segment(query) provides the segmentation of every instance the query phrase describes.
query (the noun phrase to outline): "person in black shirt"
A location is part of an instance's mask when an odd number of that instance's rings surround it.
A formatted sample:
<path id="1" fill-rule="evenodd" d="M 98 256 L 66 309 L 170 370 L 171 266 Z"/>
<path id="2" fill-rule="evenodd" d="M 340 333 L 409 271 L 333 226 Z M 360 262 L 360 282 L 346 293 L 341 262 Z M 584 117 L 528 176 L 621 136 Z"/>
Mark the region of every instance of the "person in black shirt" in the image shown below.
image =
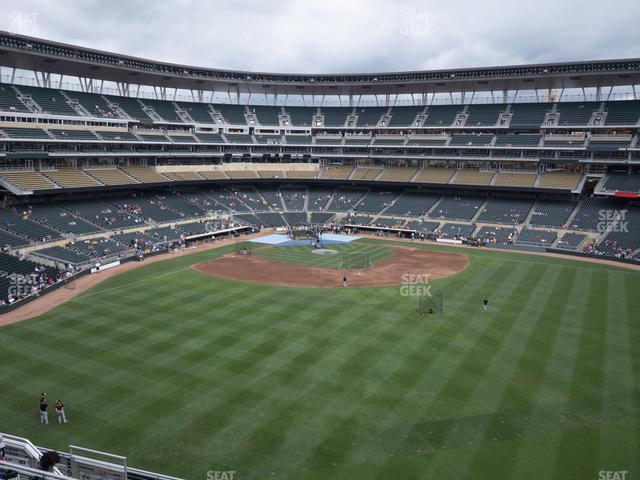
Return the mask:
<path id="1" fill-rule="evenodd" d="M 53 451 L 47 451 L 41 455 L 40 460 L 40 470 L 45 471 L 51 472 L 54 468 L 61 460 L 60 456 L 57 452 Z"/>
<path id="2" fill-rule="evenodd" d="M 46 397 L 41 396 L 40 405 L 39 403 L 40 418 L 41 424 L 48 424 L 48 403 L 46 399 Z"/>

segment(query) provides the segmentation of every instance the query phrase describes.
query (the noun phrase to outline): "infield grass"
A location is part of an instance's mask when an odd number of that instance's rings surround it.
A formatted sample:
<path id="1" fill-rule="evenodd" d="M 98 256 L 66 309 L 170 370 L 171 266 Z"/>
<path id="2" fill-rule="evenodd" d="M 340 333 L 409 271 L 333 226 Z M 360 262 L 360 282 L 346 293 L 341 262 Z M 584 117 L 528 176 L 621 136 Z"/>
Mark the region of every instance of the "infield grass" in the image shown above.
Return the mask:
<path id="1" fill-rule="evenodd" d="M 351 253 L 367 253 L 369 261 L 375 265 L 387 259 L 393 255 L 393 248 L 377 244 L 371 244 L 364 241 L 358 241 L 350 243 L 329 245 L 324 248 L 328 250 L 334 250 L 338 254 L 323 254 L 313 253 L 313 249 L 309 246 L 279 246 L 258 249 L 253 252 L 266 259 L 273 261 L 293 263 L 301 264 L 306 266 L 323 268 L 338 269 L 344 260 L 344 254 Z"/>

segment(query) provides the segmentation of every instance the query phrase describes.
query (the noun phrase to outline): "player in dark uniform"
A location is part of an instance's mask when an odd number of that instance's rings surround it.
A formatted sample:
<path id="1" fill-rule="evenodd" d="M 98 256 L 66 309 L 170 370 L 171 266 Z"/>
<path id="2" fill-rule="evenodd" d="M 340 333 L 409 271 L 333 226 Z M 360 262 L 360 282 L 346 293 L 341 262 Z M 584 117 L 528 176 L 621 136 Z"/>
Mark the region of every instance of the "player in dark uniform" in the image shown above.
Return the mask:
<path id="1" fill-rule="evenodd" d="M 39 408 L 41 425 L 42 424 L 48 424 L 48 403 L 44 393 L 40 398 Z"/>
<path id="2" fill-rule="evenodd" d="M 60 424 L 64 424 L 68 422 L 67 421 L 64 409 L 64 404 L 58 399 L 55 404 L 55 408 L 57 417 Z"/>

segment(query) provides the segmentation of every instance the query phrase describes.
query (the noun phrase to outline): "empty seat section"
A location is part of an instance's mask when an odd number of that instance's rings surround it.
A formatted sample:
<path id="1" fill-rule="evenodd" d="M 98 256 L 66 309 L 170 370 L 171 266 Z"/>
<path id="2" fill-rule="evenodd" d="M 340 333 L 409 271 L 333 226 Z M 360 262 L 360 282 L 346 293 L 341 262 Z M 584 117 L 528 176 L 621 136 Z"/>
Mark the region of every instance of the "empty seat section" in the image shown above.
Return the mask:
<path id="1" fill-rule="evenodd" d="M 356 168 L 350 177 L 350 179 L 355 180 L 374 180 L 380 175 L 383 170 L 382 168 Z"/>
<path id="2" fill-rule="evenodd" d="M 416 117 L 424 110 L 424 106 L 415 107 L 411 106 L 397 106 L 392 108 L 391 113 L 392 115 L 388 125 L 391 127 L 397 127 L 414 126 Z"/>
<path id="3" fill-rule="evenodd" d="M 87 130 L 69 130 L 49 129 L 49 131 L 56 139 L 65 140 L 97 141 L 100 139 L 92 132 Z"/>
<path id="4" fill-rule="evenodd" d="M 60 168 L 56 170 L 42 172 L 45 176 L 59 185 L 66 188 L 94 187 L 102 185 L 102 184 L 81 170 L 74 168 Z"/>
<path id="5" fill-rule="evenodd" d="M 541 135 L 537 134 L 503 134 L 501 135 L 496 135 L 496 140 L 493 146 L 500 147 L 536 147 L 540 144 Z"/>
<path id="6" fill-rule="evenodd" d="M 496 186 L 525 187 L 530 188 L 534 186 L 537 177 L 537 173 L 526 173 L 504 172 L 500 172 L 496 174 L 494 184 Z"/>
<path id="7" fill-rule="evenodd" d="M 161 100 L 143 99 L 142 102 L 145 106 L 150 107 L 166 122 L 175 123 L 184 123 L 184 121 L 180 118 L 176 112 L 176 107 L 173 102 Z"/>
<path id="8" fill-rule="evenodd" d="M 5 84 L 0 84 L 0 111 L 15 112 L 29 112 L 29 109 L 16 97 L 16 92 L 11 85 Z"/>
<path id="9" fill-rule="evenodd" d="M 149 124 L 153 123 L 151 118 L 146 114 L 137 100 L 137 99 L 129 97 L 109 96 L 105 95 L 104 97 L 111 103 L 116 105 L 120 108 L 134 120 L 140 121 L 145 124 Z"/>
<path id="10" fill-rule="evenodd" d="M 485 171 L 481 171 L 477 169 L 470 169 L 462 169 L 458 171 L 451 183 L 455 184 L 468 185 L 489 185 L 491 182 L 495 172 L 491 171 L 489 172 Z"/>
<path id="11" fill-rule="evenodd" d="M 347 116 L 352 113 L 353 109 L 348 107 L 322 107 L 321 112 L 324 116 L 324 127 L 342 127 L 346 124 Z"/>
<path id="12" fill-rule="evenodd" d="M 465 146 L 474 147 L 489 146 L 492 141 L 494 137 L 493 134 L 458 134 L 453 136 L 449 146 Z"/>
<path id="13" fill-rule="evenodd" d="M 106 168 L 86 169 L 85 172 L 95 178 L 100 182 L 106 185 L 121 185 L 139 183 L 136 180 L 117 168 Z"/>
<path id="14" fill-rule="evenodd" d="M 69 116 L 80 116 L 67 102 L 66 98 L 57 90 L 47 88 L 31 87 L 21 85 L 17 87 L 23 95 L 29 95 L 42 109 L 44 113 Z"/>
<path id="15" fill-rule="evenodd" d="M 166 182 L 170 180 L 158 172 L 153 167 L 137 166 L 123 166 L 119 168 L 121 168 L 124 172 L 133 177 L 137 180 L 143 183 L 153 183 Z"/>
<path id="16" fill-rule="evenodd" d="M 320 169 L 320 172 L 318 178 L 327 179 L 347 179 L 353 171 L 353 166 L 327 166 Z"/>
<path id="17" fill-rule="evenodd" d="M 203 143 L 225 143 L 223 138 L 220 134 L 214 133 L 196 132 L 195 135 L 198 140 Z"/>
<path id="18" fill-rule="evenodd" d="M 370 192 L 365 194 L 361 201 L 357 204 L 356 211 L 359 212 L 364 212 L 374 214 L 380 213 L 384 209 L 392 205 L 394 200 L 399 196 L 397 193 L 379 192 Z"/>
<path id="19" fill-rule="evenodd" d="M 640 119 L 640 101 L 612 101 L 606 103 L 605 110 L 607 113 L 605 121 L 605 125 L 636 125 Z"/>
<path id="20" fill-rule="evenodd" d="M 419 171 L 413 181 L 416 183 L 432 183 L 445 184 L 449 182 L 455 171 L 456 170 L 452 168 L 434 167 L 429 167 L 423 169 Z"/>
<path id="21" fill-rule="evenodd" d="M 599 104 L 594 102 L 561 102 L 557 104 L 557 110 L 560 114 L 559 125 L 565 126 L 574 125 L 587 125 L 594 112 L 599 106 Z"/>
<path id="22" fill-rule="evenodd" d="M 494 126 L 497 122 L 500 114 L 506 109 L 506 105 L 497 104 L 499 105 L 490 104 L 484 105 L 477 104 L 477 105 L 468 105 L 468 116 L 465 125 L 466 127 L 475 126 Z"/>
<path id="23" fill-rule="evenodd" d="M 123 141 L 130 142 L 134 141 L 139 143 L 141 140 L 131 133 L 127 131 L 96 131 L 95 133 L 107 141 L 113 141 L 118 142 Z"/>
<path id="24" fill-rule="evenodd" d="M 532 229 L 526 229 L 522 230 L 516 242 L 518 244 L 538 246 L 543 246 L 547 247 L 552 245 L 555 241 L 557 237 L 557 233 L 555 231 Z"/>
<path id="25" fill-rule="evenodd" d="M 281 112 L 281 107 L 275 106 L 252 106 L 248 109 L 257 116 L 258 122 L 261 125 L 275 126 L 279 126 L 280 122 L 279 120 L 279 116 Z"/>
<path id="26" fill-rule="evenodd" d="M 362 127 L 373 127 L 377 125 L 383 115 L 386 114 L 389 109 L 388 107 L 356 107 L 356 114 L 358 117 L 357 122 L 357 126 Z"/>
<path id="27" fill-rule="evenodd" d="M 476 214 L 484 201 L 484 198 L 478 197 L 444 197 L 428 215 L 432 218 L 441 219 L 464 220 L 470 221 Z"/>
<path id="28" fill-rule="evenodd" d="M 385 215 L 404 216 L 423 216 L 440 198 L 440 194 L 416 193 L 410 193 L 404 192 L 399 198 L 395 199 L 385 211 Z"/>
<path id="29" fill-rule="evenodd" d="M 576 202 L 560 200 L 539 200 L 534 204 L 532 216 L 529 221 L 529 225 L 548 227 L 564 227 L 573 210 L 576 206 Z"/>
<path id="30" fill-rule="evenodd" d="M 2 129 L 9 138 L 24 139 L 51 139 L 50 135 L 44 130 L 39 128 L 22 128 L 4 127 Z"/>
<path id="31" fill-rule="evenodd" d="M 442 105 L 440 106 L 429 106 L 427 112 L 427 117 L 424 126 L 450 126 L 454 121 L 457 115 L 462 111 L 464 107 L 459 105 Z"/>
<path id="32" fill-rule="evenodd" d="M 313 117 L 317 112 L 319 110 L 315 107 L 285 107 L 286 113 L 290 116 L 291 122 L 294 126 L 312 127 Z"/>
<path id="33" fill-rule="evenodd" d="M 211 112 L 210 105 L 205 103 L 191 102 L 176 102 L 179 108 L 183 110 L 192 118 L 194 122 L 202 124 L 215 124 Z"/>
<path id="34" fill-rule="evenodd" d="M 388 167 L 384 168 L 381 174 L 376 180 L 381 181 L 406 182 L 409 182 L 417 172 L 417 168 L 407 167 Z"/>
<path id="35" fill-rule="evenodd" d="M 532 205 L 532 200 L 522 199 L 496 198 L 492 198 L 487 201 L 484 206 L 481 214 L 477 217 L 476 222 L 481 223 L 512 224 L 519 224 L 524 222 L 528 215 Z"/>
<path id="36" fill-rule="evenodd" d="M 0 172 L 0 177 L 14 185 L 20 189 L 25 191 L 46 190 L 57 188 L 55 184 L 38 172 L 32 171 L 17 172 L 11 171 L 9 172 Z"/>
<path id="37" fill-rule="evenodd" d="M 552 109 L 552 104 L 548 103 L 530 104 L 522 103 L 524 104 L 511 104 L 511 110 L 512 116 L 509 125 L 510 128 L 539 128 L 543 123 L 547 112 Z"/>
<path id="38" fill-rule="evenodd" d="M 245 114 L 246 111 L 245 106 L 240 105 L 222 104 L 213 105 L 214 109 L 222 115 L 227 124 L 236 125 L 246 125 L 246 121 Z"/>
<path id="39" fill-rule="evenodd" d="M 539 175 L 537 187 L 540 188 L 569 190 L 576 190 L 581 179 L 581 173 L 557 172 L 544 172 Z"/>

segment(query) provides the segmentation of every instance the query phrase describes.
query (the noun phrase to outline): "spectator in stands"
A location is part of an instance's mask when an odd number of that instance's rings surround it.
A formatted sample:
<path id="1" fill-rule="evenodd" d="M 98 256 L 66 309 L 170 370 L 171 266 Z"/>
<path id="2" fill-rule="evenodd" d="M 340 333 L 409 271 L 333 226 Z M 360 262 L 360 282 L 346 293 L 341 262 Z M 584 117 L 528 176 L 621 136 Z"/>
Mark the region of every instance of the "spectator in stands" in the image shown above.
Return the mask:
<path id="1" fill-rule="evenodd" d="M 5 450 L 6 446 L 3 435 L 0 432 L 0 461 L 3 461 L 5 457 Z"/>
<path id="2" fill-rule="evenodd" d="M 49 451 L 42 454 L 40 460 L 40 470 L 45 471 L 52 472 L 56 464 L 60 463 L 61 459 L 59 454 L 54 451 Z"/>

